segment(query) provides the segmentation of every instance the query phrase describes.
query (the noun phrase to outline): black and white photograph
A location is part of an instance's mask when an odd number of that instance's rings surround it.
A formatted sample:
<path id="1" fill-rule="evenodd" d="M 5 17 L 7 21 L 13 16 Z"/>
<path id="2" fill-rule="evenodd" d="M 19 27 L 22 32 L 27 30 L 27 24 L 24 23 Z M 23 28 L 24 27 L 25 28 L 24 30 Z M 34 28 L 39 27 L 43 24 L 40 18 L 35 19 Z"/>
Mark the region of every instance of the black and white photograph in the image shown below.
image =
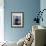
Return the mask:
<path id="1" fill-rule="evenodd" d="M 11 15 L 12 15 L 11 20 L 12 27 L 23 27 L 24 21 L 24 12 L 12 12 Z"/>

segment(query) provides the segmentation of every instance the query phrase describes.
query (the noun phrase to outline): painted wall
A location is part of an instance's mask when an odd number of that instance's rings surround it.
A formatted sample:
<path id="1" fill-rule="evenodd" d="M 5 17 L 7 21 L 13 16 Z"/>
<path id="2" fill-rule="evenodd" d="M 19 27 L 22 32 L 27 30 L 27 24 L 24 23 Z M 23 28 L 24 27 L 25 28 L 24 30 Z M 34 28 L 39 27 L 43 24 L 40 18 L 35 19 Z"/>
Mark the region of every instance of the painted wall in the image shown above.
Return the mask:
<path id="1" fill-rule="evenodd" d="M 38 16 L 35 14 L 35 13 L 39 11 L 40 7 L 40 0 L 4 0 L 4 21 L 5 19 L 4 24 L 4 30 L 5 34 L 4 32 L 5 38 L 5 40 L 10 41 L 17 41 L 21 38 L 25 36 L 27 33 L 31 31 L 32 25 L 35 25 L 35 22 L 33 22 L 34 17 Z M 23 11 L 24 13 L 24 28 L 11 28 L 11 12 L 20 12 L 18 11 Z"/>
<path id="2" fill-rule="evenodd" d="M 40 3 L 40 7 L 41 11 L 44 9 L 46 9 L 46 4 L 46 0 L 41 0 Z M 42 14 L 44 21 L 42 22 L 41 20 L 40 24 L 44 26 L 46 26 L 46 10 L 43 12 L 43 16 Z"/>

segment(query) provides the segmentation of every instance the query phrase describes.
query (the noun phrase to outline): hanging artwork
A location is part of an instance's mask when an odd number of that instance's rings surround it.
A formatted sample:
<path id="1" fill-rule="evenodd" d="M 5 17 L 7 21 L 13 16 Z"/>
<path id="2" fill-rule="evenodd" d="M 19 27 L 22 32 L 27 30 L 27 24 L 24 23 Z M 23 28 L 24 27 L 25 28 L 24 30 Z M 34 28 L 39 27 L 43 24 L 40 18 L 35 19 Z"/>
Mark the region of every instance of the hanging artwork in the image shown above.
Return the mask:
<path id="1" fill-rule="evenodd" d="M 23 27 L 24 25 L 24 12 L 11 12 L 11 26 L 14 27 Z"/>

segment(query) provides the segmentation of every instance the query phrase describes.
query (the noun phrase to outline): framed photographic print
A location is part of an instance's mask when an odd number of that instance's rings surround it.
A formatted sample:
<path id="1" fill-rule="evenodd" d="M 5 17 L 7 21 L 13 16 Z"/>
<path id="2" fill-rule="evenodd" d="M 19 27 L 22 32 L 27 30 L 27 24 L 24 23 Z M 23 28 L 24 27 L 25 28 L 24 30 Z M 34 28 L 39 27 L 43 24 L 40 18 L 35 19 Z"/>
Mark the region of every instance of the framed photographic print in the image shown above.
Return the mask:
<path id="1" fill-rule="evenodd" d="M 23 27 L 24 25 L 24 12 L 11 12 L 11 26 L 14 27 Z"/>

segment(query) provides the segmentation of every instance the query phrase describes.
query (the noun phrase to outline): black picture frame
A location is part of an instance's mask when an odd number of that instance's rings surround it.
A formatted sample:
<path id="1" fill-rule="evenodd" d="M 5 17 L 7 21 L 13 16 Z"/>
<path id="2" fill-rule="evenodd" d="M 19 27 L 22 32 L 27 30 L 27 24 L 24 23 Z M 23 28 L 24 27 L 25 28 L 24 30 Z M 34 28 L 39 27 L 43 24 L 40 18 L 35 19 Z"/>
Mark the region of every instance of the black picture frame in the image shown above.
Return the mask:
<path id="1" fill-rule="evenodd" d="M 11 27 L 14 28 L 23 28 L 24 26 L 24 12 L 11 12 Z"/>

